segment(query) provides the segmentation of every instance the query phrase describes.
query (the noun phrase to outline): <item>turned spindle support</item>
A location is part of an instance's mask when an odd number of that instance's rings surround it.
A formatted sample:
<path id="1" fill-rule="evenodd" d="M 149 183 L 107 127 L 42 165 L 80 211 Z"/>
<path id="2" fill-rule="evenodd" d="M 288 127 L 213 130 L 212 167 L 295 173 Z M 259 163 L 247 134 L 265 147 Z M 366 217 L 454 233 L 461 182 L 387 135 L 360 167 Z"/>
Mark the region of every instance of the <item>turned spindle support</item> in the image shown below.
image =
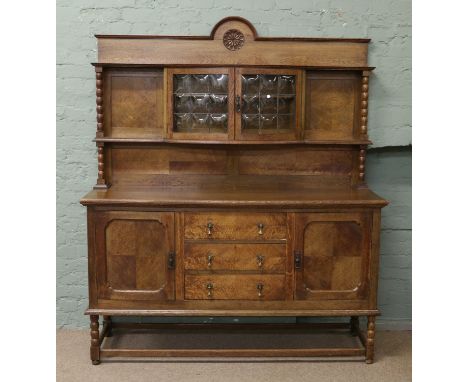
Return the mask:
<path id="1" fill-rule="evenodd" d="M 362 138 L 365 139 L 367 138 L 368 112 L 368 99 L 369 83 L 369 79 L 370 71 L 363 71 L 362 75 L 361 88 L 361 94 L 360 117 L 360 133 Z"/>
<path id="2" fill-rule="evenodd" d="M 359 186 L 362 187 L 367 187 L 365 180 L 365 170 L 366 152 L 367 150 L 365 145 L 360 145 L 359 150 L 359 160 L 358 169 L 359 177 L 358 175 L 359 182 Z"/>
<path id="3" fill-rule="evenodd" d="M 368 113 L 368 103 L 369 79 L 370 71 L 362 71 L 361 91 L 360 116 L 359 131 L 362 139 L 367 139 Z M 367 187 L 365 180 L 365 171 L 366 149 L 367 149 L 365 145 L 361 145 L 359 152 L 359 161 L 358 165 L 359 173 L 358 178 L 360 187 Z"/>
<path id="4" fill-rule="evenodd" d="M 107 189 L 108 187 L 106 183 L 105 176 L 104 165 L 105 167 L 104 159 L 105 161 L 104 152 L 104 144 L 102 143 L 97 143 L 98 152 L 97 156 L 98 162 L 98 174 L 97 183 L 94 187 L 94 189 Z"/>
<path id="5" fill-rule="evenodd" d="M 103 126 L 104 115 L 103 110 L 103 81 L 102 74 L 103 69 L 100 65 L 95 67 L 96 77 L 96 105 L 97 121 L 97 125 L 96 138 L 100 138 L 104 137 Z"/>
<path id="6" fill-rule="evenodd" d="M 104 137 L 104 129 L 103 131 L 104 123 L 103 98 L 103 68 L 99 66 L 95 66 L 96 78 L 96 103 L 97 123 L 96 138 L 100 138 Z M 97 143 L 98 153 L 98 175 L 96 184 L 93 189 L 107 189 L 108 185 L 105 178 L 105 166 L 104 145 L 101 141 Z"/>
<path id="7" fill-rule="evenodd" d="M 368 364 L 372 364 L 374 359 L 374 349 L 375 327 L 375 316 L 368 316 L 367 329 L 366 350 L 366 363 Z"/>
<path id="8" fill-rule="evenodd" d="M 90 315 L 91 343 L 90 350 L 90 354 L 91 360 L 93 365 L 97 365 L 100 364 L 100 352 L 99 329 L 99 316 L 97 315 Z"/>

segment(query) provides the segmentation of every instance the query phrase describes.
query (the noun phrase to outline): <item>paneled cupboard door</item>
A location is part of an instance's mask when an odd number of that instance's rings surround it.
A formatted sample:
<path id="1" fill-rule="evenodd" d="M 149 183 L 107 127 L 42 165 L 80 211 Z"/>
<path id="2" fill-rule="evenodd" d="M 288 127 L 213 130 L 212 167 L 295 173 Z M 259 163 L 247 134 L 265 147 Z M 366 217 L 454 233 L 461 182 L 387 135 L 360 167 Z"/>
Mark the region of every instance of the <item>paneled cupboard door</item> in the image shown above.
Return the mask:
<path id="1" fill-rule="evenodd" d="M 233 139 L 234 135 L 234 69 L 230 68 L 172 68 L 167 70 L 167 104 L 168 134 L 169 138 L 185 140 L 198 139 L 215 141 Z"/>
<path id="2" fill-rule="evenodd" d="M 370 226 L 371 216 L 365 213 L 296 213 L 295 234 L 296 243 L 294 252 L 296 271 L 296 282 L 295 299 L 299 300 L 360 299 L 366 298 L 369 281 L 368 277 L 370 250 Z"/>
<path id="3" fill-rule="evenodd" d="M 299 139 L 299 132 L 301 116 L 302 71 L 291 69 L 276 69 L 240 68 L 236 71 L 236 140 L 292 140 Z"/>
<path id="4" fill-rule="evenodd" d="M 97 213 L 96 235 L 97 256 L 96 260 L 97 270 L 98 298 L 120 300 L 174 300 L 174 214 L 169 212 L 143 212 L 109 211 Z"/>

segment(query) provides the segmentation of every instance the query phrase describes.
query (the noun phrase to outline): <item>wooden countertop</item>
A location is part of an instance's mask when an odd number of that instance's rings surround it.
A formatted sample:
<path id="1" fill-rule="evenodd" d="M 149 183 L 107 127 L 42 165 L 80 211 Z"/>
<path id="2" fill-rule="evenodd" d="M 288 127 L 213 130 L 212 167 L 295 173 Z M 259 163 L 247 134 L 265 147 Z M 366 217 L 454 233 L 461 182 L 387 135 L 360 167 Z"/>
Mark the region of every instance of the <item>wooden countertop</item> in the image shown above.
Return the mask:
<path id="1" fill-rule="evenodd" d="M 215 208 L 248 207 L 302 208 L 347 206 L 354 207 L 362 206 L 377 207 L 384 207 L 388 202 L 366 188 L 362 189 L 343 188 L 313 189 L 285 189 L 281 190 L 275 189 L 271 190 L 259 189 L 218 189 L 144 187 L 120 186 L 113 186 L 106 190 L 93 190 L 81 199 L 80 203 L 84 205 L 119 206 L 142 206 L 172 208 L 189 207 L 210 207 Z"/>

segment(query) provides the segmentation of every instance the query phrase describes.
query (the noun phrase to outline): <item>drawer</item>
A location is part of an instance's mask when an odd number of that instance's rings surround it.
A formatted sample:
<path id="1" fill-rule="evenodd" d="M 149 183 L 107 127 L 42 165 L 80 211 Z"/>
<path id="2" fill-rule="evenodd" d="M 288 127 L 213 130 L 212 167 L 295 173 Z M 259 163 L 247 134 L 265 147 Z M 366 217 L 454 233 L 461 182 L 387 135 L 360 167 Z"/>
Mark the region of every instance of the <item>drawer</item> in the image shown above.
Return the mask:
<path id="1" fill-rule="evenodd" d="M 191 240 L 204 239 L 239 240 L 286 240 L 287 236 L 287 222 L 285 213 L 232 213 L 215 212 L 211 213 L 186 213 L 184 221 L 184 237 Z"/>
<path id="2" fill-rule="evenodd" d="M 286 296 L 285 285 L 285 275 L 236 275 L 233 274 L 229 275 L 185 275 L 185 300 L 284 300 Z"/>
<path id="3" fill-rule="evenodd" d="M 259 271 L 285 273 L 286 263 L 286 244 L 245 244 L 218 244 L 190 242 L 185 244 L 184 249 L 184 268 L 187 270 L 211 270 L 215 271 L 232 270 Z"/>

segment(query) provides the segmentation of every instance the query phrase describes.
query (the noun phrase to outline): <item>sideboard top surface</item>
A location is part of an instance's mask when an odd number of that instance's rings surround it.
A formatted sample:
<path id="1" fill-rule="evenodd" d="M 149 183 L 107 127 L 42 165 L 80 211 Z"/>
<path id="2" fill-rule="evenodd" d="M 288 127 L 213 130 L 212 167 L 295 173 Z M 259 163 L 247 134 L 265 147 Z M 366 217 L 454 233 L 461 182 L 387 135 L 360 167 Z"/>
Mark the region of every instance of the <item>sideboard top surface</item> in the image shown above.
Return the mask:
<path id="1" fill-rule="evenodd" d="M 202 207 L 208 208 L 257 207 L 267 207 L 283 209 L 327 207 L 383 207 L 389 203 L 368 189 L 337 188 L 333 189 L 290 189 L 278 190 L 274 189 L 270 191 L 260 190 L 218 189 L 202 190 L 194 188 L 190 189 L 184 188 L 120 187 L 114 186 L 107 190 L 93 190 L 81 199 L 81 204 L 87 205 L 158 207 L 179 208 Z"/>

